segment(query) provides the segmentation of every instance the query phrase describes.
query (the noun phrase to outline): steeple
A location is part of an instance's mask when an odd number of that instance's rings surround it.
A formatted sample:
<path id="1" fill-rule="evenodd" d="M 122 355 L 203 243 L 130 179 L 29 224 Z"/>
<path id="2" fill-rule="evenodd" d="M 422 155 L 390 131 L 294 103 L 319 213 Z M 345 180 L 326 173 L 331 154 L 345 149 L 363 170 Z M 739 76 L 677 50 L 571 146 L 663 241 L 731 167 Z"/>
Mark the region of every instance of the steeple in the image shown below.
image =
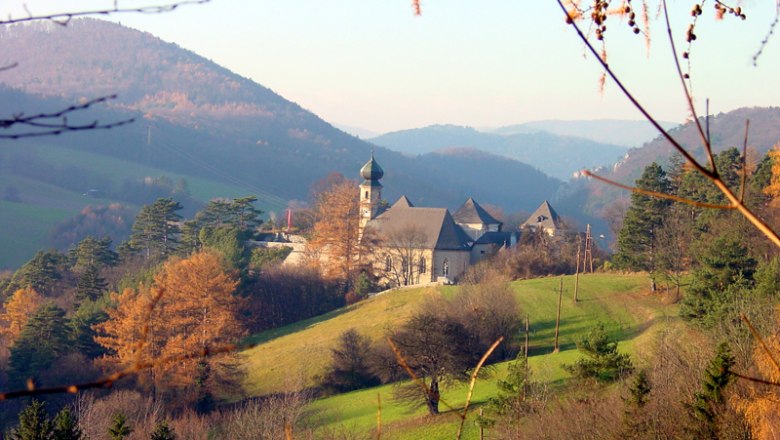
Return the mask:
<path id="1" fill-rule="evenodd" d="M 376 161 L 372 152 L 371 159 L 360 169 L 360 176 L 365 180 L 359 185 L 360 197 L 360 221 L 359 225 L 362 236 L 362 231 L 368 222 L 372 219 L 376 217 L 381 197 L 381 190 L 382 186 L 379 180 L 384 176 L 384 171 Z"/>

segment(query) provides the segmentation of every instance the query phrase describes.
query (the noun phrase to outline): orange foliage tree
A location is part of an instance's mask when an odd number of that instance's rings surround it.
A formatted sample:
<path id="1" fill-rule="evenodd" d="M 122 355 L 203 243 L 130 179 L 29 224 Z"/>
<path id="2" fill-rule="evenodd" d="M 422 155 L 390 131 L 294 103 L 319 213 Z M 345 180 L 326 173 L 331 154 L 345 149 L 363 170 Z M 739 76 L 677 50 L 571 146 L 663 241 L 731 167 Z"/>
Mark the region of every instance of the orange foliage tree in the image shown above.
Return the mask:
<path id="1" fill-rule="evenodd" d="M 227 354 L 167 362 L 165 360 L 190 355 L 235 342 L 246 333 L 237 317 L 240 299 L 234 295 L 237 284 L 236 275 L 225 270 L 218 255 L 208 252 L 199 252 L 186 259 L 168 261 L 154 280 L 154 284 L 149 288 L 142 286 L 138 290 L 126 289 L 121 295 L 113 294 L 116 307 L 108 311 L 109 319 L 96 327 L 98 331 L 97 342 L 108 349 L 111 353 L 100 361 L 114 367 L 128 368 L 139 363 L 155 361 L 154 365 L 142 379 L 150 383 L 156 390 L 168 392 L 185 402 L 207 405 L 215 389 L 230 390 L 229 385 L 237 383 L 240 373 L 234 354 Z"/>
<path id="2" fill-rule="evenodd" d="M 308 252 L 316 257 L 322 265 L 324 275 L 348 283 L 353 282 L 360 266 L 362 257 L 366 255 L 368 239 L 361 240 L 359 236 L 359 205 L 357 185 L 353 181 L 345 180 L 333 184 L 315 195 L 316 200 L 315 213 L 315 222 L 311 239 L 308 246 Z"/>
<path id="3" fill-rule="evenodd" d="M 30 315 L 36 311 L 39 306 L 43 304 L 43 297 L 32 288 L 29 287 L 16 290 L 6 303 L 4 313 L 0 314 L 0 334 L 9 341 L 15 341 L 21 332 L 28 320 Z"/>

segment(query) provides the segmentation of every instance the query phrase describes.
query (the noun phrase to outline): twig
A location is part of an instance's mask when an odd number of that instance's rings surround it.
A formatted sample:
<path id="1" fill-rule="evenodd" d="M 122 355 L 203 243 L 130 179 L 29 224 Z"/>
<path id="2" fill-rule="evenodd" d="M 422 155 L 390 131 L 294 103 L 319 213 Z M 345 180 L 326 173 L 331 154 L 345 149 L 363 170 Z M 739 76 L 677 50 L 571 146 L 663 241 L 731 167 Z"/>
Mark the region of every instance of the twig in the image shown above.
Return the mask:
<path id="1" fill-rule="evenodd" d="M 776 369 L 780 372 L 780 365 L 772 352 L 769 348 L 764 340 L 757 331 L 752 324 L 745 314 L 740 313 L 740 318 L 747 324 L 749 329 L 753 336 L 760 344 L 763 349 L 769 357 Z"/>
<path id="2" fill-rule="evenodd" d="M 468 409 L 471 401 L 478 374 L 481 368 L 488 358 L 503 340 L 504 336 L 501 336 L 491 345 L 482 357 L 476 367 L 472 372 L 466 401 L 464 406 L 463 411 L 460 415 L 461 421 L 456 436 L 456 440 L 461 440 L 462 432 Z"/>
<path id="3" fill-rule="evenodd" d="M 37 21 L 50 21 L 62 26 L 67 26 L 73 18 L 86 16 L 105 15 L 109 15 L 119 13 L 134 13 L 151 14 L 169 12 L 174 10 L 181 6 L 187 5 L 208 3 L 211 0 L 183 0 L 181 1 L 153 6 L 147 6 L 132 8 L 123 8 L 119 7 L 118 2 L 114 2 L 114 8 L 99 9 L 86 11 L 56 13 L 36 15 L 30 12 L 25 5 L 26 17 L 14 18 L 10 17 L 5 20 L 0 20 L 0 26 L 18 23 Z"/>
<path id="4" fill-rule="evenodd" d="M 91 122 L 82 124 L 71 124 L 66 117 L 72 113 L 88 109 L 94 105 L 103 103 L 117 98 L 117 95 L 108 95 L 89 100 L 81 104 L 73 105 L 61 110 L 49 113 L 42 113 L 26 116 L 22 113 L 16 114 L 8 119 L 0 119 L 0 129 L 9 129 L 18 125 L 34 128 L 40 128 L 45 130 L 8 134 L 0 134 L 0 139 L 14 139 L 43 136 L 58 135 L 64 132 L 103 129 L 109 129 L 132 123 L 136 119 L 132 118 L 110 123 L 102 124 L 95 120 Z M 57 122 L 48 122 L 54 120 Z"/>
<path id="5" fill-rule="evenodd" d="M 731 371 L 730 374 L 737 378 L 753 382 L 767 385 L 780 387 L 780 383 L 770 381 L 763 379 L 753 377 L 744 375 Z"/>
<path id="6" fill-rule="evenodd" d="M 648 196 L 653 197 L 671 200 L 690 205 L 703 208 L 727 210 L 732 210 L 737 208 L 732 205 L 722 205 L 706 203 L 684 198 L 674 195 L 647 190 L 623 184 L 595 174 L 588 170 L 584 170 L 583 173 L 587 176 L 611 185 L 636 193 Z"/>

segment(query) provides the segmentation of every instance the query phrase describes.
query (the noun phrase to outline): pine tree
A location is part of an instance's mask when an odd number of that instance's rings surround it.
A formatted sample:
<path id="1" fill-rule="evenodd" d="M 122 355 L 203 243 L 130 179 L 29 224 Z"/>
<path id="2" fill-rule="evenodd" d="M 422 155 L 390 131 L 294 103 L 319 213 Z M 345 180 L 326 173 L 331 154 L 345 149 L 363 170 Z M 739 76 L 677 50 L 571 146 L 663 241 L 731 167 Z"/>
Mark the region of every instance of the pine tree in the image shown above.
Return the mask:
<path id="1" fill-rule="evenodd" d="M 723 408 L 724 400 L 723 394 L 726 387 L 733 379 L 731 369 L 734 365 L 735 361 L 728 344 L 724 342 L 717 347 L 716 355 L 710 362 L 704 373 L 701 389 L 694 394 L 693 400 L 688 406 L 690 414 L 694 422 L 692 433 L 696 439 L 718 439 L 717 420 Z"/>
<path id="2" fill-rule="evenodd" d="M 630 373 L 633 369 L 630 357 L 626 354 L 619 353 L 617 349 L 617 342 L 607 334 L 603 324 L 599 324 L 577 343 L 578 350 L 586 356 L 578 360 L 572 365 L 564 365 L 562 366 L 574 376 L 580 378 L 591 378 L 601 381 L 612 381 Z"/>
<path id="3" fill-rule="evenodd" d="M 40 251 L 20 269 L 22 279 L 24 287 L 29 287 L 45 295 L 50 292 L 54 283 L 61 278 L 59 266 L 64 260 L 64 256 L 55 251 L 46 252 Z"/>
<path id="4" fill-rule="evenodd" d="M 97 239 L 91 236 L 87 236 L 73 248 L 69 252 L 69 256 L 73 261 L 74 267 L 86 267 L 94 265 L 99 267 L 104 266 L 112 266 L 116 264 L 118 260 L 118 256 L 111 248 L 112 240 L 107 236 L 102 239 Z"/>
<path id="5" fill-rule="evenodd" d="M 108 429 L 108 434 L 112 440 L 122 440 L 131 434 L 134 430 L 127 423 L 126 417 L 123 413 L 119 412 L 114 415 L 113 417 L 111 426 Z"/>
<path id="6" fill-rule="evenodd" d="M 85 438 L 84 434 L 78 425 L 78 421 L 72 413 L 69 408 L 65 407 L 55 416 L 53 423 L 53 433 L 52 440 L 81 440 Z"/>
<path id="7" fill-rule="evenodd" d="M 151 435 L 150 440 L 175 440 L 176 436 L 174 430 L 169 427 L 166 421 L 162 421 L 156 425 L 154 430 Z"/>
<path id="8" fill-rule="evenodd" d="M 645 270 L 652 273 L 656 268 L 656 244 L 657 234 L 664 222 L 664 218 L 668 213 L 670 204 L 669 200 L 649 196 L 638 193 L 631 193 L 631 204 L 625 216 L 624 222 L 617 239 L 617 253 L 614 260 L 618 265 L 635 270 Z M 656 163 L 652 163 L 646 167 L 641 177 L 636 182 L 636 188 L 667 194 L 672 186 L 661 166 Z"/>
<path id="9" fill-rule="evenodd" d="M 45 409 L 45 403 L 34 399 L 19 415 L 19 424 L 12 432 L 10 438 L 13 440 L 53 440 L 53 426 L 51 422 L 48 418 Z"/>
<path id="10" fill-rule="evenodd" d="M 82 275 L 78 278 L 76 297 L 77 301 L 81 302 L 85 300 L 90 300 L 94 301 L 101 297 L 106 292 L 108 285 L 104 279 L 99 274 L 99 270 L 97 264 L 89 264 Z"/>
<path id="11" fill-rule="evenodd" d="M 22 383 L 25 379 L 35 376 L 46 369 L 58 358 L 69 350 L 70 345 L 68 328 L 64 310 L 51 303 L 47 303 L 42 306 L 32 315 L 23 329 L 15 344 L 11 347 L 9 363 L 9 376 L 17 383 Z"/>
<path id="12" fill-rule="evenodd" d="M 180 204 L 169 198 L 159 198 L 151 205 L 145 205 L 139 213 L 132 227 L 132 233 L 129 240 L 131 247 L 142 251 L 147 259 L 158 258 L 163 258 L 172 253 L 178 245 L 177 236 L 181 231 L 177 223 L 182 217 L 176 213 L 183 208 Z"/>
<path id="13" fill-rule="evenodd" d="M 103 322 L 109 317 L 104 310 L 106 306 L 104 302 L 84 301 L 73 314 L 69 322 L 70 331 L 74 349 L 88 358 L 93 359 L 105 354 L 105 349 L 93 340 L 96 334 L 93 327 L 98 324 Z"/>

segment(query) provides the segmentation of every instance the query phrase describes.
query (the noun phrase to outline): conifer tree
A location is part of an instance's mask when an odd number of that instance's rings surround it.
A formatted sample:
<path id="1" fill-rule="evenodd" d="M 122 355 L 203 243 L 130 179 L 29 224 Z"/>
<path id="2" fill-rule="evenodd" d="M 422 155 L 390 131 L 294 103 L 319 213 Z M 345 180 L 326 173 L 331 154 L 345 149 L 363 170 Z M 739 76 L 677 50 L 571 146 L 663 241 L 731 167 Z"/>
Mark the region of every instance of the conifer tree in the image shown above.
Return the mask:
<path id="1" fill-rule="evenodd" d="M 724 342 L 717 347 L 716 354 L 705 370 L 702 382 L 701 389 L 694 394 L 693 400 L 688 406 L 690 414 L 694 422 L 691 431 L 696 439 L 718 439 L 717 421 L 724 404 L 724 398 L 723 394 L 726 387 L 733 379 L 731 369 L 734 365 L 735 361 L 728 344 Z"/>
<path id="2" fill-rule="evenodd" d="M 147 259 L 156 258 L 163 258 L 172 253 L 178 245 L 177 236 L 180 232 L 177 222 L 182 218 L 176 213 L 183 208 L 179 203 L 169 198 L 159 198 L 151 205 L 145 205 L 139 213 L 133 225 L 129 243 L 132 248 L 142 251 Z"/>
<path id="3" fill-rule="evenodd" d="M 51 422 L 48 418 L 45 409 L 45 403 L 34 399 L 26 408 L 19 413 L 19 424 L 11 433 L 10 438 L 13 440 L 53 440 L 53 426 Z"/>
<path id="4" fill-rule="evenodd" d="M 599 324 L 577 343 L 577 349 L 586 356 L 578 360 L 572 365 L 562 365 L 565 369 L 577 378 L 591 378 L 601 381 L 612 381 L 630 373 L 633 369 L 630 357 L 626 354 L 619 353 L 617 349 L 617 342 L 607 334 L 603 324 Z"/>
<path id="5" fill-rule="evenodd" d="M 51 303 L 47 303 L 42 306 L 32 315 L 23 329 L 15 344 L 10 348 L 9 375 L 13 381 L 20 383 L 28 378 L 33 377 L 49 367 L 54 361 L 69 350 L 70 345 L 68 328 L 64 310 Z"/>
<path id="6" fill-rule="evenodd" d="M 668 200 L 644 195 L 637 193 L 631 193 L 631 204 L 627 212 L 617 240 L 617 253 L 614 260 L 618 265 L 635 270 L 645 270 L 652 273 L 656 268 L 656 236 L 664 222 L 664 218 L 668 213 L 670 204 Z M 636 188 L 662 193 L 668 193 L 671 185 L 663 169 L 655 162 L 646 167 L 641 177 L 636 182 Z"/>
<path id="7" fill-rule="evenodd" d="M 85 438 L 81 429 L 79 428 L 77 419 L 72 413 L 69 408 L 65 407 L 55 416 L 53 423 L 53 431 L 52 440 L 81 440 Z"/>
<path id="8" fill-rule="evenodd" d="M 69 255 L 72 260 L 75 267 L 87 267 L 92 265 L 101 266 L 112 266 L 117 263 L 118 257 L 116 253 L 111 248 L 112 241 L 108 236 L 100 239 L 91 236 L 87 236 L 69 251 Z"/>
<path id="9" fill-rule="evenodd" d="M 119 412 L 119 413 L 114 414 L 111 424 L 108 429 L 108 434 L 112 440 L 122 440 L 130 435 L 134 431 L 131 427 L 127 422 L 126 417 L 123 413 Z"/>
<path id="10" fill-rule="evenodd" d="M 175 440 L 176 436 L 174 430 L 168 426 L 167 421 L 161 421 L 156 425 L 154 430 L 151 435 L 150 440 Z"/>
<path id="11" fill-rule="evenodd" d="M 95 301 L 99 298 L 106 292 L 108 285 L 104 279 L 99 274 L 99 270 L 97 264 L 88 264 L 83 274 L 79 277 L 77 285 L 76 298 L 77 302 L 81 302 L 85 300 Z"/>
<path id="12" fill-rule="evenodd" d="M 55 251 L 49 251 L 47 252 L 39 251 L 32 259 L 23 265 L 20 270 L 23 286 L 31 288 L 45 295 L 49 293 L 54 283 L 61 278 L 59 266 L 63 261 L 63 256 Z"/>

